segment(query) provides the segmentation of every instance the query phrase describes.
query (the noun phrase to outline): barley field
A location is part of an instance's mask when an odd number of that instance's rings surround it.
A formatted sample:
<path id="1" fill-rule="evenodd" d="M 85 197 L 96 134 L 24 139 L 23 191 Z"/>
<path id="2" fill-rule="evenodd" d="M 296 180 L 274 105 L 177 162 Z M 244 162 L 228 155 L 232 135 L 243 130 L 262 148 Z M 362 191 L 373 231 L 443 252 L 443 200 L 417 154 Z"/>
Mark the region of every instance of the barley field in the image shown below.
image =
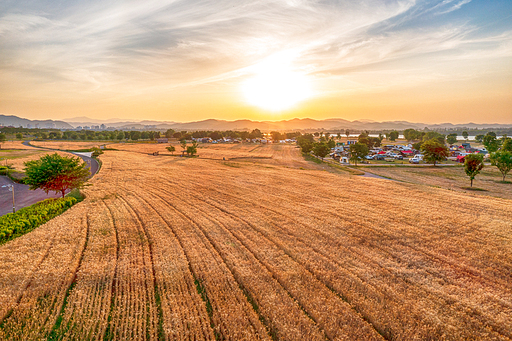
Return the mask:
<path id="1" fill-rule="evenodd" d="M 69 150 L 89 149 L 94 147 L 98 148 L 102 145 L 104 145 L 111 142 L 93 141 L 80 142 L 66 141 L 31 141 L 30 144 L 34 146 L 52 149 Z"/>
<path id="2" fill-rule="evenodd" d="M 317 165 L 304 161 L 295 146 L 275 145 L 254 151 L 240 144 L 238 158 L 234 146 L 198 149 L 199 158 L 155 156 L 133 151 L 107 151 L 101 157 L 103 166 L 84 191 L 86 199 L 41 227 L 0 247 L 0 340 L 448 340 L 512 340 L 512 202 L 507 199 L 478 196 L 426 186 L 325 171 Z M 246 157 L 255 151 L 260 157 Z M 230 161 L 221 159 L 230 152 Z"/>
<path id="3" fill-rule="evenodd" d="M 397 180 L 411 183 L 438 187 L 454 191 L 464 192 L 468 195 L 477 195 L 490 196 L 508 199 L 512 199 L 512 174 L 507 175 L 505 184 L 502 180 L 502 175 L 496 166 L 486 165 L 482 171 L 476 176 L 473 185 L 474 189 L 470 189 L 470 181 L 464 170 L 464 166 L 448 167 L 367 167 L 363 169 L 375 174 Z"/>
<path id="4" fill-rule="evenodd" d="M 11 149 L 22 150 L 29 149 L 33 149 L 33 147 L 23 145 L 23 141 L 7 141 L 0 143 L 1 150 Z"/>
<path id="5" fill-rule="evenodd" d="M 19 171 L 23 171 L 25 167 L 24 163 L 29 161 L 36 160 L 40 159 L 44 155 L 56 153 L 62 156 L 73 157 L 75 156 L 69 153 L 58 151 L 42 150 L 34 148 L 28 150 L 13 150 L 9 152 L 2 152 L 0 149 L 0 158 L 4 157 L 8 158 L 1 163 L 6 164 Z"/>

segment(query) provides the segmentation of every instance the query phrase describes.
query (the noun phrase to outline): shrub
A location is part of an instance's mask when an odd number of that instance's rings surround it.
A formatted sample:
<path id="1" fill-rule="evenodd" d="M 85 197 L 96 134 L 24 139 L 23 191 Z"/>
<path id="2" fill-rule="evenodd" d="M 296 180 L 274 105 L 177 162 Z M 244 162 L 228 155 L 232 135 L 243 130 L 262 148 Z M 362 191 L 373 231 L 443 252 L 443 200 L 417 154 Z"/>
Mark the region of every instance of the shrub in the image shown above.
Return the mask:
<path id="1" fill-rule="evenodd" d="M 15 213 L 10 213 L 0 217 L 0 245 L 8 241 L 31 231 L 37 227 L 62 213 L 77 202 L 77 199 L 73 197 L 65 197 L 67 198 L 53 199 L 47 199 L 25 208 L 20 209 Z"/>

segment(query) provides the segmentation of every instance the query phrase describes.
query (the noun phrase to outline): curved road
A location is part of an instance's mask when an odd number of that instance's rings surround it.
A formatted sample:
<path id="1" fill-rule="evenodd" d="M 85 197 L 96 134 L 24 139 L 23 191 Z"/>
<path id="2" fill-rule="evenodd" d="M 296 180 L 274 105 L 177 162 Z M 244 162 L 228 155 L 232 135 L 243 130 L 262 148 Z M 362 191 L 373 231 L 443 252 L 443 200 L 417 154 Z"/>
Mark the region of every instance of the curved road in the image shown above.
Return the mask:
<path id="1" fill-rule="evenodd" d="M 90 157 L 83 155 L 81 154 L 83 153 L 78 153 L 66 151 L 55 149 L 48 148 L 35 146 L 30 144 L 30 141 L 24 141 L 22 144 L 29 147 L 41 149 L 46 150 L 51 150 L 67 152 L 79 157 L 88 165 L 89 165 L 91 175 L 89 176 L 91 177 L 96 174 L 99 169 L 99 165 L 97 161 L 94 159 Z"/>
<path id="2" fill-rule="evenodd" d="M 59 193 L 51 192 L 47 194 L 42 189 L 33 190 L 29 190 L 29 186 L 21 184 L 15 183 L 12 180 L 5 176 L 0 176 L 0 215 L 4 215 L 8 213 L 12 213 L 12 192 L 9 191 L 7 187 L 1 187 L 9 184 L 14 186 L 15 202 L 16 210 L 29 206 L 44 199 L 53 198 L 57 198 L 61 196 Z M 98 162 L 93 158 L 79 154 L 71 153 L 81 158 L 89 165 L 90 171 L 90 177 L 97 173 L 99 166 Z M 22 143 L 27 146 L 48 150 L 48 148 L 35 147 L 29 144 L 29 140 Z"/>

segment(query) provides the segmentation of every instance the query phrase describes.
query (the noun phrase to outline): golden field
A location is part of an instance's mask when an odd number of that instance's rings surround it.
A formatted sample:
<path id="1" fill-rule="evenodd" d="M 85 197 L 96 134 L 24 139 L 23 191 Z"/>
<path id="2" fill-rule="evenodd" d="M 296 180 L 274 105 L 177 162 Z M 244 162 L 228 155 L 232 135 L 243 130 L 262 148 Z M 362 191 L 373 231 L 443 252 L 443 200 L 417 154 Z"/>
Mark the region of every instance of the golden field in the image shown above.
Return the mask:
<path id="1" fill-rule="evenodd" d="M 109 143 L 110 142 L 92 141 L 83 142 L 61 141 L 30 141 L 30 144 L 34 146 L 52 149 L 69 150 L 89 149 L 94 147 L 98 148 L 102 145 Z"/>
<path id="2" fill-rule="evenodd" d="M 44 155 L 56 153 L 62 156 L 72 157 L 75 155 L 60 151 L 44 150 L 33 148 L 29 150 L 12 150 L 7 152 L 0 150 L 0 158 L 6 157 L 8 160 L 4 160 L 1 165 L 7 164 L 11 166 L 15 169 L 19 171 L 23 171 L 25 167 L 24 163 L 30 161 L 39 159 Z"/>
<path id="3" fill-rule="evenodd" d="M 7 141 L 0 143 L 1 150 L 2 149 L 4 150 L 9 149 L 23 150 L 26 149 L 33 149 L 33 147 L 23 145 L 23 141 Z"/>
<path id="4" fill-rule="evenodd" d="M 512 200 L 463 193 L 416 184 L 360 177 L 344 172 L 329 172 L 303 160 L 297 148 L 290 146 L 225 145 L 200 148 L 198 158 L 147 155 L 149 149 L 133 150 L 126 144 L 126 151 L 107 151 L 101 156 L 102 168 L 84 191 L 87 199 L 34 231 L 0 247 L 0 339 L 133 340 L 512 340 Z"/>
<path id="5" fill-rule="evenodd" d="M 505 179 L 508 183 L 502 181 L 502 175 L 495 166 L 487 165 L 484 168 L 475 178 L 473 185 L 473 189 L 470 188 L 470 182 L 469 177 L 465 174 L 464 167 L 462 166 L 439 167 L 427 166 L 417 167 L 365 167 L 364 170 L 382 176 L 401 181 L 417 184 L 433 186 L 455 191 L 464 192 L 470 195 L 481 195 L 497 197 L 507 199 L 512 199 L 512 175 L 510 172 Z"/>

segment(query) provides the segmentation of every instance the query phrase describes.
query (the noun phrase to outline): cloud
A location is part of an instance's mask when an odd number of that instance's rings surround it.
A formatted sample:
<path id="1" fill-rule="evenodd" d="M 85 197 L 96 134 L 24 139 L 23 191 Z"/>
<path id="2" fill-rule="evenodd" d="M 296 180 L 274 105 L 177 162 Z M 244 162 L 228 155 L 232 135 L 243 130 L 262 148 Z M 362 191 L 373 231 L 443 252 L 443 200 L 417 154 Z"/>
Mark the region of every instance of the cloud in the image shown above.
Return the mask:
<path id="1" fill-rule="evenodd" d="M 450 7 L 450 8 L 443 11 L 436 13 L 439 14 L 445 14 L 460 9 L 462 6 L 471 2 L 471 0 L 463 0 L 461 1 L 460 1 L 454 5 Z M 443 4 L 451 3 L 454 1 L 444 1 Z"/>
<path id="2" fill-rule="evenodd" d="M 43 0 L 35 3 L 20 1 L 2 5 L 0 24 L 0 81 L 11 97 L 31 91 L 35 99 L 42 92 L 60 92 L 68 97 L 95 94 L 106 97 L 116 94 L 120 96 L 139 96 L 155 93 L 163 94 L 179 89 L 217 86 L 228 91 L 250 74 L 251 67 L 274 55 L 289 51 L 294 57 L 290 64 L 297 72 L 306 73 L 320 82 L 335 86 L 341 77 L 369 72 L 386 76 L 390 82 L 399 82 L 400 75 L 408 74 L 407 81 L 411 83 L 415 76 L 427 80 L 422 62 L 437 65 L 456 60 L 488 60 L 500 56 L 510 56 L 511 36 L 506 29 L 490 34 L 465 17 L 447 18 L 438 14 L 455 12 L 471 0 L 418 1 L 412 0 L 368 0 L 360 1 L 338 0 L 263 0 L 259 1 L 195 0 L 162 0 L 112 2 L 108 1 L 80 1 L 58 2 Z M 345 84 L 372 85 L 371 77 L 366 76 Z M 7 82 L 24 85 L 6 87 Z"/>

